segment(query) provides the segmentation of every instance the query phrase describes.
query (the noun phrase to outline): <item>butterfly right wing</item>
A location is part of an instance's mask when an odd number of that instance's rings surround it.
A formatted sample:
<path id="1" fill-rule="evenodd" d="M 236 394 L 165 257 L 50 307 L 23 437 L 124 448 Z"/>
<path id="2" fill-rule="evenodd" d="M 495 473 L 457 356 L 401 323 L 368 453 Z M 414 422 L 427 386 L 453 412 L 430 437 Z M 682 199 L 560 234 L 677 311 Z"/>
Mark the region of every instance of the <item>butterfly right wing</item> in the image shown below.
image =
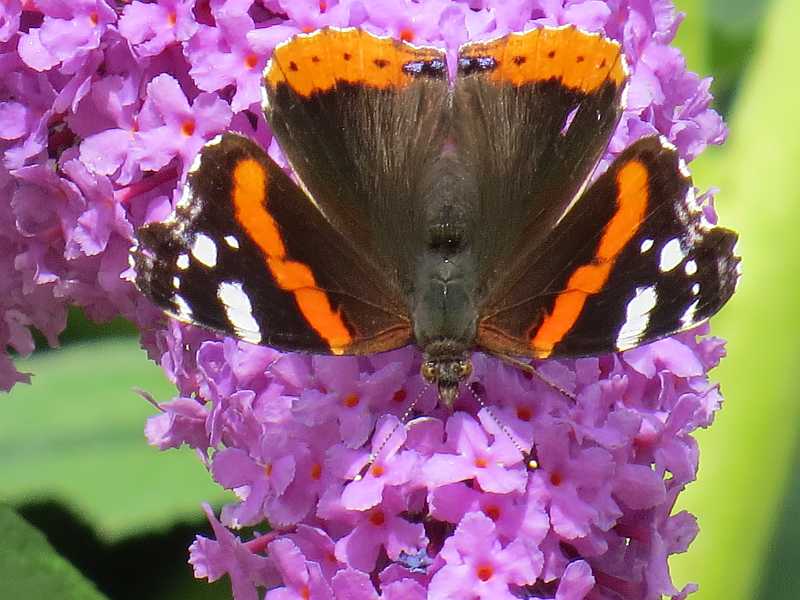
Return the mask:
<path id="1" fill-rule="evenodd" d="M 536 257 L 521 275 L 503 283 L 507 293 L 482 305 L 477 343 L 491 352 L 532 356 L 540 358 L 601 354 L 628 349 L 697 326 L 718 311 L 733 294 L 739 275 L 739 259 L 735 254 L 736 232 L 709 224 L 695 196 L 689 175 L 674 146 L 659 137 L 646 137 L 629 146 L 580 198 L 573 209 L 548 234 Z"/>
<path id="2" fill-rule="evenodd" d="M 206 144 L 190 170 L 182 199 L 168 220 L 140 227 L 133 256 L 138 288 L 165 311 L 181 321 L 207 327 L 244 340 L 283 349 L 338 354 L 366 354 L 400 347 L 410 342 L 411 329 L 406 307 L 398 300 L 385 275 L 354 252 L 346 235 L 332 226 L 309 199 L 256 143 L 238 134 L 226 133 Z"/>
<path id="3" fill-rule="evenodd" d="M 609 142 L 623 109 L 623 91 L 629 75 L 619 43 L 572 27 L 545 27 L 492 40 L 467 43 L 460 50 L 454 97 L 453 131 L 459 155 L 478 183 L 479 197 L 476 219 L 479 229 L 473 250 L 484 267 L 479 276 L 486 293 L 501 299 L 505 293 L 504 283 L 513 280 L 509 272 L 521 272 L 530 261 L 550 228 L 571 207 Z"/>

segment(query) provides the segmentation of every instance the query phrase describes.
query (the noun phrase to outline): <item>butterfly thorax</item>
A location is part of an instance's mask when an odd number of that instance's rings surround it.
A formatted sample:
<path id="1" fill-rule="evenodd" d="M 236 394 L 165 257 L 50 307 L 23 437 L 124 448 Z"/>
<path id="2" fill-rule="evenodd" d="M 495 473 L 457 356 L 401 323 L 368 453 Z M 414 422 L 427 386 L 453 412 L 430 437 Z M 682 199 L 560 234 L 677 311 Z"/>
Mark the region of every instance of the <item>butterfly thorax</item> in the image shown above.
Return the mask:
<path id="1" fill-rule="evenodd" d="M 418 255 L 412 299 L 412 316 L 415 340 L 424 352 L 422 374 L 427 381 L 438 386 L 439 396 L 445 405 L 451 406 L 457 395 L 459 382 L 471 373 L 470 351 L 475 345 L 478 316 L 476 303 L 477 269 L 470 242 L 471 224 L 466 217 L 465 208 L 472 188 L 469 177 L 457 161 L 445 155 L 432 170 L 433 180 L 426 190 L 427 224 L 422 250 Z"/>

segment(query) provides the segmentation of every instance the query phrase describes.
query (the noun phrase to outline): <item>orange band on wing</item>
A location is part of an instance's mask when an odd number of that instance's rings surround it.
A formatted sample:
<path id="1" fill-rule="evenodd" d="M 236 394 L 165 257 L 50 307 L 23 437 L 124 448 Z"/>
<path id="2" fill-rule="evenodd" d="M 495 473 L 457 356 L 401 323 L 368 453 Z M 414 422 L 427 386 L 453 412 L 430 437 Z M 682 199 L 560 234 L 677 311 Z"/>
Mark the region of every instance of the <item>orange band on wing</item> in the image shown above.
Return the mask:
<path id="1" fill-rule="evenodd" d="M 580 266 L 571 275 L 563 291 L 556 297 L 552 312 L 544 317 L 529 345 L 538 357 L 545 358 L 551 354 L 555 345 L 563 339 L 577 321 L 589 296 L 599 292 L 609 278 L 613 265 L 623 249 L 636 233 L 645 215 L 648 202 L 648 170 L 640 161 L 631 161 L 623 166 L 616 175 L 617 189 L 617 210 L 604 230 L 595 255 L 591 263 Z"/>
<path id="2" fill-rule="evenodd" d="M 307 322 L 329 345 L 333 353 L 340 354 L 353 340 L 339 313 L 332 308 L 326 293 L 318 288 L 311 270 L 307 265 L 287 258 L 286 249 L 276 222 L 267 209 L 267 195 L 268 173 L 261 163 L 253 159 L 244 159 L 236 165 L 233 175 L 233 200 L 238 221 L 266 255 L 267 265 L 280 289 L 293 293 L 299 308 Z"/>
<path id="3" fill-rule="evenodd" d="M 623 84 L 627 76 L 619 44 L 597 34 L 589 34 L 572 27 L 554 29 L 545 27 L 520 34 L 514 33 L 498 40 L 466 44 L 458 56 L 469 59 L 487 57 L 495 60 L 496 66 L 490 72 L 489 77 L 494 81 L 520 85 L 553 79 L 560 81 L 564 86 L 588 93 L 594 92 L 609 80 L 618 86 Z"/>
<path id="4" fill-rule="evenodd" d="M 375 88 L 405 87 L 414 80 L 413 72 L 403 68 L 410 63 L 423 63 L 435 60 L 442 61 L 442 77 L 446 76 L 444 69 L 444 52 L 434 48 L 420 48 L 392 39 L 380 38 L 360 29 L 323 29 L 308 35 L 300 35 L 276 48 L 265 75 L 267 85 L 273 89 L 281 83 L 286 83 L 299 95 L 307 97 L 316 92 L 323 92 L 334 88 L 338 81 L 363 84 Z"/>

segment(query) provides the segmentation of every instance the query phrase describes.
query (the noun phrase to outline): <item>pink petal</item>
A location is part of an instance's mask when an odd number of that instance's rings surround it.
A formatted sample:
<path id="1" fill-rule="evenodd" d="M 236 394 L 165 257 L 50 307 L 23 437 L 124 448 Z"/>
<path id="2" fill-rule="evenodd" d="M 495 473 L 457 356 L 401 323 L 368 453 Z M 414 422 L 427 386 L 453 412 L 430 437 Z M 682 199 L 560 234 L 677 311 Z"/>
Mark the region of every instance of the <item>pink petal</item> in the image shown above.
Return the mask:
<path id="1" fill-rule="evenodd" d="M 586 561 L 578 560 L 569 564 L 561 578 L 556 594 L 555 600 L 583 600 L 590 591 L 594 588 L 595 582 L 591 567 Z"/>

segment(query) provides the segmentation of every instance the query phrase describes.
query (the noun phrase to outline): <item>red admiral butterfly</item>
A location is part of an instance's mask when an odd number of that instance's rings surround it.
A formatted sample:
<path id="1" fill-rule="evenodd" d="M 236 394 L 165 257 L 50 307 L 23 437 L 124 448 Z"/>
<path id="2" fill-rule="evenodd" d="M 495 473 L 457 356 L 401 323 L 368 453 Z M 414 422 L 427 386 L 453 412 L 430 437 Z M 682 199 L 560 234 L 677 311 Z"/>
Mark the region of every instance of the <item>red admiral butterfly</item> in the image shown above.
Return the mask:
<path id="1" fill-rule="evenodd" d="M 169 220 L 141 227 L 134 255 L 138 287 L 164 310 L 182 321 L 208 327 L 253 343 L 315 353 L 371 354 L 415 343 L 425 352 L 421 375 L 438 386 L 440 398 L 451 406 L 461 381 L 471 372 L 470 351 L 541 358 L 599 354 L 633 347 L 693 327 L 718 311 L 733 293 L 738 275 L 735 232 L 706 223 L 686 167 L 671 144 L 656 136 L 633 142 L 594 182 L 589 180 L 620 118 L 628 72 L 619 44 L 601 36 L 566 27 L 537 29 L 460 47 L 455 85 L 450 85 L 444 51 L 377 37 L 359 29 L 325 29 L 295 37 L 277 48 L 264 73 L 263 110 L 299 181 L 298 186 L 255 142 L 231 132 L 209 141 L 190 168 L 184 194 Z"/>

